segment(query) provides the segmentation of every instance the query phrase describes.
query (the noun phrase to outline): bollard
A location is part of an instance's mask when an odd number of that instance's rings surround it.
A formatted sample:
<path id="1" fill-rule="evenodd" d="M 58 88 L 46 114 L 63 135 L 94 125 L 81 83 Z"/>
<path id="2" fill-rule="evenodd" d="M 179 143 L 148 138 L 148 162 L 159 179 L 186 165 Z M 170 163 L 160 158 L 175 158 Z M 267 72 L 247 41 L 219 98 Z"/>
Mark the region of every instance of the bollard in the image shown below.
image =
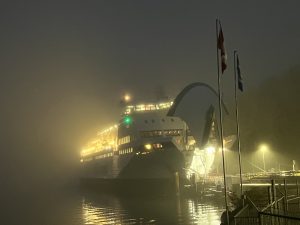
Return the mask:
<path id="1" fill-rule="evenodd" d="M 277 198 L 276 197 L 276 184 L 274 179 L 271 180 L 272 192 L 272 200 L 276 202 Z"/>
<path id="2" fill-rule="evenodd" d="M 193 192 L 196 193 L 197 193 L 197 188 L 196 177 L 195 173 L 192 173 L 191 175 L 190 182 L 191 180 L 191 184 L 193 188 Z"/>
<path id="3" fill-rule="evenodd" d="M 260 212 L 259 215 L 259 225 L 263 225 L 263 216 Z"/>
<path id="4" fill-rule="evenodd" d="M 269 186 L 268 189 L 268 196 L 269 204 L 272 204 L 273 200 L 272 193 L 272 187 Z M 271 206 L 270 211 L 271 209 L 271 213 L 273 213 L 273 210 L 274 206 L 275 205 Z"/>
<path id="5" fill-rule="evenodd" d="M 175 190 L 176 196 L 179 196 L 180 192 L 180 186 L 179 173 L 177 172 L 174 173 L 175 179 Z"/>
<path id="6" fill-rule="evenodd" d="M 272 187 L 268 186 L 267 189 L 268 187 L 268 196 L 269 204 L 273 203 L 272 202 Z"/>
<path id="7" fill-rule="evenodd" d="M 297 197 L 300 197 L 300 193 L 298 180 L 297 178 L 296 182 L 297 192 Z M 300 199 L 298 199 L 298 207 L 300 211 Z"/>
<path id="8" fill-rule="evenodd" d="M 287 213 L 288 209 L 288 202 L 287 199 L 288 201 L 287 196 L 287 186 L 286 179 L 284 179 L 284 189 L 285 203 L 285 210 Z"/>

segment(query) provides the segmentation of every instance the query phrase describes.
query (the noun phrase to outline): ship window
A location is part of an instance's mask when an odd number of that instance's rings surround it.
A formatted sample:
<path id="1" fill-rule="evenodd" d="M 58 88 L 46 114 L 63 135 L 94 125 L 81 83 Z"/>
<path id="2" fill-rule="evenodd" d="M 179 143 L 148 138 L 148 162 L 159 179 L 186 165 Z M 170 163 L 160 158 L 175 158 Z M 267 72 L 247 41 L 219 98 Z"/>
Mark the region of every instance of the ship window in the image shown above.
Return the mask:
<path id="1" fill-rule="evenodd" d="M 162 119 L 162 122 L 165 122 L 165 119 Z"/>
<path id="2" fill-rule="evenodd" d="M 152 119 L 152 123 L 156 122 L 154 121 L 156 120 Z"/>
<path id="3" fill-rule="evenodd" d="M 162 144 L 158 143 L 157 144 L 153 144 L 153 147 L 156 149 L 161 149 L 162 148 Z"/>
<path id="4" fill-rule="evenodd" d="M 164 130 L 163 133 L 165 136 L 177 136 L 181 134 L 181 130 L 179 129 L 173 129 L 169 130 Z"/>
<path id="5" fill-rule="evenodd" d="M 146 123 L 148 123 L 148 120 L 143 121 Z"/>
<path id="6" fill-rule="evenodd" d="M 126 136 L 121 138 L 118 140 L 119 145 L 125 144 L 130 142 L 131 140 L 130 136 Z"/>
<path id="7" fill-rule="evenodd" d="M 171 118 L 171 122 L 174 122 L 174 120 L 175 119 Z"/>
<path id="8" fill-rule="evenodd" d="M 150 131 L 141 131 L 140 133 L 141 137 L 147 138 L 150 137 L 154 137 L 161 136 L 165 133 L 161 130 L 154 130 Z"/>

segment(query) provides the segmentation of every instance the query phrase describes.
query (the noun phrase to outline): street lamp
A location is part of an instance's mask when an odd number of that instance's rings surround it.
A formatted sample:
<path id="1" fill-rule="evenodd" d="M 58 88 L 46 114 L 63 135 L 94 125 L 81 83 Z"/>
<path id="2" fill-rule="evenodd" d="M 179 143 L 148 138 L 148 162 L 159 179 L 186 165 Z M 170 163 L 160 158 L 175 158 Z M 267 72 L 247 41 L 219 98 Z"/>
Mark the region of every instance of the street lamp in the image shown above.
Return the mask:
<path id="1" fill-rule="evenodd" d="M 270 148 L 265 144 L 261 144 L 259 148 L 262 153 L 263 161 L 263 168 L 264 172 L 266 172 L 265 159 L 265 152 Z"/>

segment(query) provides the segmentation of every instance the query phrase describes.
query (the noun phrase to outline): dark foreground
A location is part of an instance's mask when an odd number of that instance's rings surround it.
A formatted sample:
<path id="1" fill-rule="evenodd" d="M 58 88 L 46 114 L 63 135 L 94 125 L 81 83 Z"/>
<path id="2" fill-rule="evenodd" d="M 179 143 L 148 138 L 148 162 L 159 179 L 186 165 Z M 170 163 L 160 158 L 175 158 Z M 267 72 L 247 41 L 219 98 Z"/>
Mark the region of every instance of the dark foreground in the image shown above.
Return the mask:
<path id="1" fill-rule="evenodd" d="M 76 225 L 93 224 L 97 225 L 112 224 L 189 224 L 199 224 L 203 225 L 208 224 L 215 225 L 220 224 L 220 216 L 223 210 L 223 198 L 216 198 L 212 196 L 208 196 L 200 198 L 193 198 L 170 196 L 155 195 L 133 196 L 134 195 L 127 196 L 108 193 L 100 193 L 93 190 L 85 189 L 78 190 L 72 189 L 59 192 L 35 193 L 24 193 L 21 195 L 10 197 L 9 201 L 3 202 L 1 210 L 2 211 L 0 220 L 1 224 L 36 225 L 34 224 L 53 225 Z"/>

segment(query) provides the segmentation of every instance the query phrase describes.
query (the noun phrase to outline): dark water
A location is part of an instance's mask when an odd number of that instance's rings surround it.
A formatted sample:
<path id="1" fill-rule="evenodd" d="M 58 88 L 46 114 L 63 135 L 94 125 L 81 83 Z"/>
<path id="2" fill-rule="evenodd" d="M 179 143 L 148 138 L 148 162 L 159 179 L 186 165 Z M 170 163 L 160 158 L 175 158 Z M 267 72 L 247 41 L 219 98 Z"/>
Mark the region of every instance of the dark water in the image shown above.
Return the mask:
<path id="1" fill-rule="evenodd" d="M 51 193 L 35 194 L 24 197 L 10 198 L 9 202 L 2 205 L 3 209 L 1 209 L 2 213 L 1 224 L 40 225 L 83 225 L 130 224 L 199 224 L 204 225 L 208 224 L 215 225 L 220 224 L 220 216 L 223 210 L 223 198 L 208 197 L 204 198 L 185 198 L 150 196 L 128 197 L 97 193 L 89 191 L 73 191 L 58 194 Z"/>
<path id="2" fill-rule="evenodd" d="M 114 196 L 105 196 L 101 195 L 99 196 L 82 196 L 82 212 L 83 224 L 220 224 L 220 216 L 223 210 L 222 203 L 209 199 L 200 199 L 156 197 L 146 197 L 118 198 Z"/>

